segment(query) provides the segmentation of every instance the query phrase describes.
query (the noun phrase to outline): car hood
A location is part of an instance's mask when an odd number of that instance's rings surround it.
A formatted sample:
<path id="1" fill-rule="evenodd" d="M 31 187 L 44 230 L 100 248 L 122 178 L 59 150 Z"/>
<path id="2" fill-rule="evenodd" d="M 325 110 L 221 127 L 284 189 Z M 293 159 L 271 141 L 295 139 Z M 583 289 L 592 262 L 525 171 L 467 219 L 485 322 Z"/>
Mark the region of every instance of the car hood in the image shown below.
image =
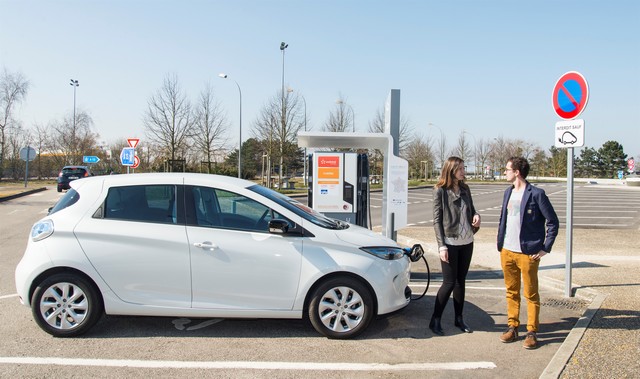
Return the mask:
<path id="1" fill-rule="evenodd" d="M 376 233 L 370 230 L 356 225 L 350 224 L 349 229 L 340 230 L 335 232 L 337 238 L 344 242 L 360 247 L 369 246 L 392 246 L 396 247 L 399 246 L 396 242 L 378 233 Z"/>

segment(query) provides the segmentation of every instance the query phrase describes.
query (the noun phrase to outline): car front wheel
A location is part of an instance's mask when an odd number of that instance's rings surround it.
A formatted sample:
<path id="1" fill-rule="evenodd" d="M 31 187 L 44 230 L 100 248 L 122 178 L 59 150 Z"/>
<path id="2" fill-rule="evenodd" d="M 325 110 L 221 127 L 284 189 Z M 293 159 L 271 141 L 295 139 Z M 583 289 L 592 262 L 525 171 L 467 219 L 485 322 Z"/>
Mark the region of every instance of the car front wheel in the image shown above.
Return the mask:
<path id="1" fill-rule="evenodd" d="M 80 335 L 86 332 L 99 320 L 103 313 L 103 306 L 95 286 L 79 276 L 71 274 L 57 274 L 46 279 L 37 286 L 32 298 L 32 312 L 36 322 L 46 332 L 56 337 L 70 337 Z"/>
<path id="2" fill-rule="evenodd" d="M 320 333 L 330 338 L 343 339 L 355 337 L 364 331 L 372 319 L 374 311 L 373 302 L 373 295 L 369 289 L 358 280 L 348 277 L 331 278 L 316 288 L 311 299 L 308 312 L 309 319 L 314 328 Z"/>

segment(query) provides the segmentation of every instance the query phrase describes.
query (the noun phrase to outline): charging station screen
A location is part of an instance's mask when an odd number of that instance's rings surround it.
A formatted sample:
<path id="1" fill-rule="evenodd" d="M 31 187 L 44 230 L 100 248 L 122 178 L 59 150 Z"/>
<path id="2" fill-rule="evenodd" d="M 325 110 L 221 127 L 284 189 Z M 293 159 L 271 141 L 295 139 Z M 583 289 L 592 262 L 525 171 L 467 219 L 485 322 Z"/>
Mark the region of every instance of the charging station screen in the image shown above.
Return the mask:
<path id="1" fill-rule="evenodd" d="M 356 175 L 355 154 L 346 155 L 343 153 L 332 152 L 330 153 L 314 152 L 313 203 L 313 208 L 322 213 L 348 213 L 355 212 L 353 195 L 354 196 L 353 184 L 356 183 Z M 345 199 L 345 193 L 350 194 Z M 354 171 L 351 178 L 350 171 Z"/>

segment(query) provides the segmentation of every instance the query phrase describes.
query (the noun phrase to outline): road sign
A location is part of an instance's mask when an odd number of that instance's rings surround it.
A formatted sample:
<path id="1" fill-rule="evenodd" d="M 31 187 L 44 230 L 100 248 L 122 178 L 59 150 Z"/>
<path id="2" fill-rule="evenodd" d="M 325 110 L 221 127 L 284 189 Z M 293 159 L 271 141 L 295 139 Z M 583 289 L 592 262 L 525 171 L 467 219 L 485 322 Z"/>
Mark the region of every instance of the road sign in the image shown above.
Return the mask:
<path id="1" fill-rule="evenodd" d="M 134 157 L 134 164 L 130 167 L 134 169 L 138 167 L 140 163 L 140 160 L 138 156 L 136 154 Z"/>
<path id="2" fill-rule="evenodd" d="M 96 156 L 83 156 L 83 163 L 98 163 L 100 160 L 100 158 Z"/>
<path id="3" fill-rule="evenodd" d="M 20 155 L 20 159 L 24 160 L 25 161 L 32 161 L 35 159 L 36 155 L 36 151 L 33 147 L 28 146 L 26 147 L 21 148 L 19 153 Z"/>
<path id="4" fill-rule="evenodd" d="M 628 159 L 627 163 L 628 167 L 628 171 L 631 173 L 633 173 L 635 169 L 635 162 L 633 157 L 632 157 Z"/>
<path id="5" fill-rule="evenodd" d="M 559 148 L 578 147 L 584 146 L 584 119 L 576 119 L 578 120 L 560 121 L 555 123 L 555 147 Z"/>
<path id="6" fill-rule="evenodd" d="M 585 78 L 579 73 L 574 71 L 570 71 L 562 75 L 553 88 L 552 101 L 554 110 L 558 116 L 564 119 L 573 119 L 579 115 L 585 108 L 587 104 L 589 95 L 588 85 Z"/>
<path id="7" fill-rule="evenodd" d="M 121 164 L 124 166 L 133 166 L 135 163 L 135 149 L 131 147 L 127 148 L 123 148 L 120 155 Z"/>
<path id="8" fill-rule="evenodd" d="M 131 148 L 135 148 L 139 142 L 139 139 L 137 138 L 128 138 L 127 141 L 129 145 Z"/>

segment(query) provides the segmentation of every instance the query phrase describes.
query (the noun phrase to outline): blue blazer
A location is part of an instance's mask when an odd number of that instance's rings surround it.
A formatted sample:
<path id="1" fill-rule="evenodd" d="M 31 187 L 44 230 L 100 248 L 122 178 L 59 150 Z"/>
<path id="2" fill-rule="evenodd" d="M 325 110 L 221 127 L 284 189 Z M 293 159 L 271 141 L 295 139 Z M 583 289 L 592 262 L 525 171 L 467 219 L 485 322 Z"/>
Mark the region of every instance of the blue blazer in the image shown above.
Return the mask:
<path id="1" fill-rule="evenodd" d="M 534 186 L 527 182 L 522 199 L 520 212 L 521 218 L 520 246 L 523 253 L 530 255 L 535 254 L 542 250 L 548 253 L 552 251 L 551 250 L 559 229 L 559 220 L 544 190 Z M 498 251 L 502 251 L 506 230 L 507 204 L 514 186 L 511 186 L 505 190 L 499 224 L 497 239 L 497 245 Z"/>

